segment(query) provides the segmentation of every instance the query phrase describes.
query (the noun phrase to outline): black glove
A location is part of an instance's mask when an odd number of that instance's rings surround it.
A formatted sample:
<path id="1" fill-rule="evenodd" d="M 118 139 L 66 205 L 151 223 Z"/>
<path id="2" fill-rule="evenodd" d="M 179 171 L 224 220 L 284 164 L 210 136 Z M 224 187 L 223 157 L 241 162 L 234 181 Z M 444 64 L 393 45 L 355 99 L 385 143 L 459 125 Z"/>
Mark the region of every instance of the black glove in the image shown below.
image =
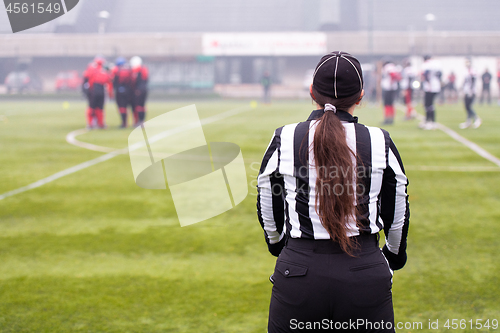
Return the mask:
<path id="1" fill-rule="evenodd" d="M 406 251 L 403 251 L 398 254 L 397 255 L 389 251 L 386 245 L 384 245 L 382 249 L 383 253 L 388 261 L 389 265 L 392 270 L 398 270 L 404 267 L 405 264 L 407 260 L 407 256 Z"/>
<path id="2" fill-rule="evenodd" d="M 286 236 L 284 236 L 278 243 L 272 244 L 268 244 L 268 248 L 270 253 L 274 256 L 278 257 L 286 243 Z"/>

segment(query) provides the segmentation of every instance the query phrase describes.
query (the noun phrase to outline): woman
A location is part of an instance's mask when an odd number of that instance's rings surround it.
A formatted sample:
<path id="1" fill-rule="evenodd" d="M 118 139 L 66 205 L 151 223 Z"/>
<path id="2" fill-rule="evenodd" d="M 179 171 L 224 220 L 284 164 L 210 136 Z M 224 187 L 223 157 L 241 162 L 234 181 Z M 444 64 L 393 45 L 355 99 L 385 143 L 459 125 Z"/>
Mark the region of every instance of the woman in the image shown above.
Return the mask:
<path id="1" fill-rule="evenodd" d="M 270 252 L 278 258 L 271 280 L 274 284 L 271 298 L 268 333 L 285 332 L 333 330 L 368 332 L 394 332 L 394 320 L 391 291 L 393 270 L 402 268 L 406 261 L 406 239 L 409 222 L 409 208 L 406 188 L 408 183 L 397 149 L 386 131 L 357 123 L 357 117 L 353 117 L 354 108 L 359 105 L 364 93 L 361 67 L 357 59 L 345 52 L 334 52 L 324 56 L 316 67 L 311 88 L 311 96 L 320 108 L 312 112 L 307 121 L 278 128 L 264 156 L 258 179 L 258 215 Z M 378 233 L 383 229 L 387 240 L 382 250 L 378 246 Z"/>

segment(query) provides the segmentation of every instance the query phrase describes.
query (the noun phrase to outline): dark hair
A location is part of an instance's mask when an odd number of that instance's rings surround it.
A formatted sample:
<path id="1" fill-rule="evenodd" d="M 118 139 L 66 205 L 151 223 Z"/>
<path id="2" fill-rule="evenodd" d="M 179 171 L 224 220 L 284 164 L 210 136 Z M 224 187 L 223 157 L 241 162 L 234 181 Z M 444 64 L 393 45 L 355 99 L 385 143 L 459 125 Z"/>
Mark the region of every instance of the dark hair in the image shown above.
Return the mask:
<path id="1" fill-rule="evenodd" d="M 317 172 L 316 189 L 316 210 L 323 225 L 332 239 L 338 243 L 343 251 L 352 256 L 353 242 L 346 234 L 348 217 L 356 216 L 356 173 L 355 169 L 357 165 L 355 153 L 348 147 L 345 130 L 340 120 L 334 112 L 326 111 L 320 118 L 314 134 L 313 145 L 314 161 Z M 361 92 L 345 98 L 336 99 L 322 95 L 312 85 L 311 96 L 322 108 L 327 103 L 334 105 L 337 110 L 346 111 L 360 100 Z M 334 189 L 340 185 L 343 190 L 338 195 Z M 330 173 L 334 166 L 343 172 Z M 346 190 L 348 186 L 354 186 L 354 190 Z"/>

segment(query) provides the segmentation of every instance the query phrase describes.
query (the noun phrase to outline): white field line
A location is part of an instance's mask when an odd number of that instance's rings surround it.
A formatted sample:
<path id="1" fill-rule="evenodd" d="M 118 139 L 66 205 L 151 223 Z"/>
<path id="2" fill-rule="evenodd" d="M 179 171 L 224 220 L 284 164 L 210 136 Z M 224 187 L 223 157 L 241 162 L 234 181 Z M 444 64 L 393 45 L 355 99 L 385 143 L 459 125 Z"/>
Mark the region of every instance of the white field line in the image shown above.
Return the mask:
<path id="1" fill-rule="evenodd" d="M 66 141 L 71 144 L 76 146 L 90 150 L 109 153 L 110 152 L 116 151 L 117 149 L 115 148 L 100 146 L 84 142 L 82 142 L 76 139 L 76 135 L 77 136 L 87 133 L 89 130 L 85 129 L 79 129 L 71 132 L 66 135 Z M 127 153 L 126 150 L 125 153 Z"/>
<path id="2" fill-rule="evenodd" d="M 87 168 L 115 157 L 121 154 L 127 153 L 129 151 L 133 151 L 145 146 L 145 143 L 137 143 L 127 148 L 115 150 L 99 157 L 79 164 L 54 174 L 48 177 L 44 178 L 26 186 L 4 193 L 0 195 L 0 200 L 34 189 L 56 180 L 63 177 Z M 230 110 L 201 120 L 201 124 L 207 124 L 218 121 L 243 112 L 250 110 L 251 106 L 246 106 Z M 171 129 L 158 134 L 152 137 L 149 141 L 150 143 L 155 142 L 171 135 L 172 135 L 186 130 L 194 126 L 183 126 L 183 127 Z"/>
<path id="3" fill-rule="evenodd" d="M 110 159 L 120 154 L 116 152 L 112 152 L 105 155 L 99 157 L 92 160 L 87 161 L 54 174 L 48 177 L 44 178 L 26 186 L 10 191 L 0 195 L 0 201 L 8 197 L 13 196 L 44 185 L 65 176 L 76 172 L 105 161 Z"/>
<path id="4" fill-rule="evenodd" d="M 436 171 L 443 172 L 441 171 L 450 172 L 500 172 L 500 168 L 493 166 L 490 167 L 486 166 L 415 166 L 411 165 L 409 166 L 405 166 L 405 170 L 426 171 Z"/>
<path id="5" fill-rule="evenodd" d="M 89 143 L 80 141 L 75 138 L 78 136 L 86 133 L 90 130 L 85 129 L 79 129 L 71 132 L 66 135 L 66 141 L 72 145 L 94 151 L 109 153 L 110 152 L 115 152 L 118 150 L 115 148 L 96 145 Z M 200 120 L 202 125 L 217 121 L 242 112 L 243 111 L 239 110 L 243 108 L 238 108 Z M 153 142 L 176 133 L 181 132 L 190 128 L 184 128 L 176 128 L 174 132 L 165 131 L 157 135 L 161 137 L 157 137 L 155 141 L 149 140 Z M 128 154 L 128 149 L 126 148 L 120 150 L 120 154 Z M 246 109 L 248 107 L 242 107 Z"/>
<path id="6" fill-rule="evenodd" d="M 444 125 L 436 122 L 437 128 L 447 134 L 452 138 L 461 143 L 482 157 L 488 160 L 496 165 L 500 168 L 500 159 L 491 154 L 484 149 L 478 145 L 472 142 L 460 135 L 456 132 Z M 424 116 L 418 113 L 417 114 L 417 119 L 421 122 L 424 118 Z M 406 111 L 400 109 L 403 113 Z"/>
<path id="7" fill-rule="evenodd" d="M 437 127 L 444 132 L 457 141 L 468 147 L 482 157 L 490 161 L 500 167 L 500 159 L 490 153 L 475 143 L 468 140 L 446 126 L 439 123 L 437 123 Z"/>

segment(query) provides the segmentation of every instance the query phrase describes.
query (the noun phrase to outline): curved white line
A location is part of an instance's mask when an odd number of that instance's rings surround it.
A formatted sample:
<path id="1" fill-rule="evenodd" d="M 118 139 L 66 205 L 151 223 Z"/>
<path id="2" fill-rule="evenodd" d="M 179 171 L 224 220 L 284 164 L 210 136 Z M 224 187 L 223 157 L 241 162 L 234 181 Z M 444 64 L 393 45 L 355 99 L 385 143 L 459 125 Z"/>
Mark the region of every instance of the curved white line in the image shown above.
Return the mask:
<path id="1" fill-rule="evenodd" d="M 80 141 L 75 138 L 78 136 L 84 134 L 88 132 L 88 130 L 84 128 L 85 129 L 79 129 L 71 132 L 66 135 L 66 140 L 69 144 L 90 150 L 107 153 L 116 151 L 119 149 L 107 147 L 101 146 L 96 145 L 85 142 Z M 124 154 L 128 153 L 125 147 L 125 152 L 121 152 Z"/>
<path id="2" fill-rule="evenodd" d="M 23 187 L 1 194 L 0 195 L 0 200 L 31 190 L 68 175 L 102 162 L 106 161 L 119 155 L 128 153 L 129 151 L 133 151 L 139 149 L 146 144 L 135 144 L 128 148 L 116 149 L 106 154 L 91 160 L 81 163 L 77 165 L 61 171 Z M 208 124 L 252 109 L 252 107 L 245 106 L 233 109 L 201 120 L 201 124 Z M 162 136 L 172 134 L 176 129 L 166 131 L 155 136 L 155 140 L 160 140 Z M 73 135 L 73 141 L 74 140 L 79 141 L 74 138 L 77 135 Z M 93 145 L 94 147 L 106 148 L 108 147 L 102 147 Z M 83 131 L 82 129 L 71 132 Z M 70 133 L 65 137 L 68 139 Z M 153 143 L 153 139 L 149 141 Z M 83 134 L 83 132 L 78 133 Z"/>

